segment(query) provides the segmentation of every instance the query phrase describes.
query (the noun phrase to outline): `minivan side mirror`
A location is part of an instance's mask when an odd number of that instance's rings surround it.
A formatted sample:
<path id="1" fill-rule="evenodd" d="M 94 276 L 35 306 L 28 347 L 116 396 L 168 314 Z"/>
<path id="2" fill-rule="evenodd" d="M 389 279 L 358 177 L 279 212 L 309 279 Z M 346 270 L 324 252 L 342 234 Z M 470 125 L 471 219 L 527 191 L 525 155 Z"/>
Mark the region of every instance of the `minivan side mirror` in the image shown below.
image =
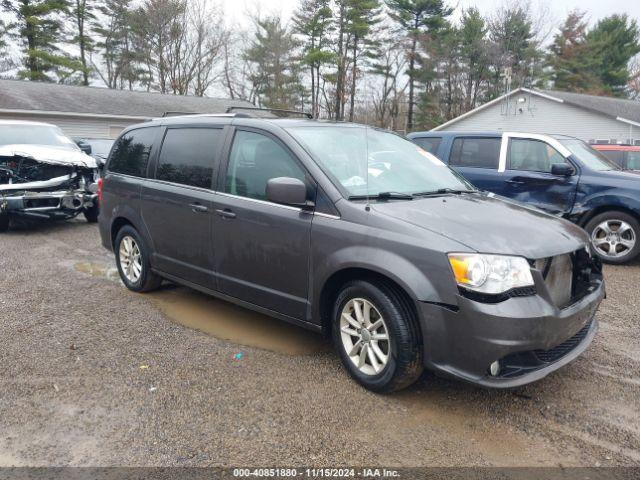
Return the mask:
<path id="1" fill-rule="evenodd" d="M 568 176 L 573 175 L 574 171 L 573 167 L 567 163 L 552 163 L 551 173 L 552 175 L 561 176 Z"/>
<path id="2" fill-rule="evenodd" d="M 266 196 L 269 201 L 280 204 L 302 207 L 307 207 L 313 204 L 307 200 L 307 188 L 304 182 L 298 179 L 289 177 L 279 177 L 268 180 L 266 188 Z"/>

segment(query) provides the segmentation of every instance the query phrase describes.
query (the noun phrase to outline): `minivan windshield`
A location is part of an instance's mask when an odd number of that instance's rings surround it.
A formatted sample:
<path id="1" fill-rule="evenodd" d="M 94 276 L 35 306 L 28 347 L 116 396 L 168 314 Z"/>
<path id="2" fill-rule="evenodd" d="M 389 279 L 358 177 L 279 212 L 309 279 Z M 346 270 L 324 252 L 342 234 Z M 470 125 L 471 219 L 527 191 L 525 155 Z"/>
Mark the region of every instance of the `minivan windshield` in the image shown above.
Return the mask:
<path id="1" fill-rule="evenodd" d="M 58 127 L 45 125 L 35 125 L 23 124 L 7 125 L 0 125 L 0 146 L 5 145 L 27 144 L 30 145 L 46 145 L 71 148 L 69 149 L 79 150 L 76 144 L 61 131 Z"/>
<path id="2" fill-rule="evenodd" d="M 590 169 L 599 171 L 614 170 L 620 170 L 620 167 L 605 157 L 605 156 L 582 141 L 577 139 L 559 139 L 560 143 L 566 147 L 578 160 L 585 164 Z"/>
<path id="3" fill-rule="evenodd" d="M 298 126 L 286 128 L 288 132 L 303 146 L 325 172 L 342 186 L 348 193 L 349 197 L 411 198 L 416 195 L 444 192 L 473 191 L 473 187 L 434 156 L 413 143 L 391 132 L 362 126 Z"/>

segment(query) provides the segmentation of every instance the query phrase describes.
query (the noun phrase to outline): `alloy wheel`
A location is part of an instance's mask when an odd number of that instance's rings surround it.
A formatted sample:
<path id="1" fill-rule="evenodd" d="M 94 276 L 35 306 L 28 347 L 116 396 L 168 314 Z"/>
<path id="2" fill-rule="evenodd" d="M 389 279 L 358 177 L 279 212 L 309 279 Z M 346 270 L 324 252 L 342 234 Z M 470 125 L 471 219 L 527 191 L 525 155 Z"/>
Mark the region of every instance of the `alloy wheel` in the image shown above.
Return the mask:
<path id="1" fill-rule="evenodd" d="M 139 246 L 133 237 L 129 236 L 124 236 L 120 242 L 119 255 L 121 270 L 129 282 L 133 284 L 137 283 L 141 276 L 142 272 L 142 258 Z"/>
<path id="2" fill-rule="evenodd" d="M 388 363 L 391 351 L 391 345 L 389 339 L 389 332 L 383 317 L 375 306 L 368 300 L 361 298 L 354 298 L 346 303 L 341 313 L 340 324 L 341 339 L 345 350 L 350 360 L 359 371 L 367 375 L 375 375 L 380 373 Z"/>
<path id="3" fill-rule="evenodd" d="M 619 258 L 628 254 L 634 247 L 636 243 L 636 234 L 631 225 L 624 221 L 615 219 L 609 219 L 596 226 L 591 235 L 591 241 L 598 254 L 606 258 Z"/>

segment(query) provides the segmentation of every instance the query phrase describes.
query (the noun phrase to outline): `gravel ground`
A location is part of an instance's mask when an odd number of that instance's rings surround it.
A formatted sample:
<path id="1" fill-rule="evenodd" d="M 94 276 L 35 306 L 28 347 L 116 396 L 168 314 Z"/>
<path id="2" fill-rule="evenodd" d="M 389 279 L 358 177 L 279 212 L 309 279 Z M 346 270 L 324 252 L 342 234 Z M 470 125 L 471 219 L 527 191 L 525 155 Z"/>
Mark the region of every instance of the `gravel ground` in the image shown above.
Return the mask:
<path id="1" fill-rule="evenodd" d="M 601 328 L 593 344 L 580 359 L 536 384 L 513 391 L 489 391 L 426 374 L 414 387 L 395 395 L 381 396 L 366 392 L 349 379 L 328 344 L 316 334 L 286 326 L 286 341 L 276 340 L 283 328 L 270 320 L 171 285 L 153 296 L 128 293 L 114 276 L 112 256 L 100 247 L 97 226 L 78 221 L 20 227 L 0 238 L 0 466 L 113 466 L 298 466 L 375 465 L 406 466 L 527 465 L 640 466 L 640 364 L 639 303 L 640 265 L 606 268 L 608 296 L 598 314 Z M 203 326 L 202 314 L 210 308 L 226 327 Z"/>

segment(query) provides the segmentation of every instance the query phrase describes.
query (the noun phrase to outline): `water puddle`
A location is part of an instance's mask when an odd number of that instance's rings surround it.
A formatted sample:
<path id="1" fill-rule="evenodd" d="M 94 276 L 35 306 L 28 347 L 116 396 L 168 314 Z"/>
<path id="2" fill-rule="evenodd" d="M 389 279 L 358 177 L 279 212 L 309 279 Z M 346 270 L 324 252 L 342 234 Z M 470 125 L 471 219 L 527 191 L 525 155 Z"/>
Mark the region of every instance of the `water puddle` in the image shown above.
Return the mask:
<path id="1" fill-rule="evenodd" d="M 249 310 L 187 288 L 170 286 L 148 295 L 159 309 L 175 323 L 204 332 L 217 338 L 246 346 L 253 347 L 290 355 L 306 355 L 329 351 L 330 344 L 319 334 Z"/>
<path id="2" fill-rule="evenodd" d="M 114 266 L 109 266 L 106 264 L 101 263 L 83 262 L 79 262 L 74 265 L 75 270 L 95 277 L 99 277 L 106 278 L 109 280 L 116 281 L 120 279 L 118 269 Z"/>

